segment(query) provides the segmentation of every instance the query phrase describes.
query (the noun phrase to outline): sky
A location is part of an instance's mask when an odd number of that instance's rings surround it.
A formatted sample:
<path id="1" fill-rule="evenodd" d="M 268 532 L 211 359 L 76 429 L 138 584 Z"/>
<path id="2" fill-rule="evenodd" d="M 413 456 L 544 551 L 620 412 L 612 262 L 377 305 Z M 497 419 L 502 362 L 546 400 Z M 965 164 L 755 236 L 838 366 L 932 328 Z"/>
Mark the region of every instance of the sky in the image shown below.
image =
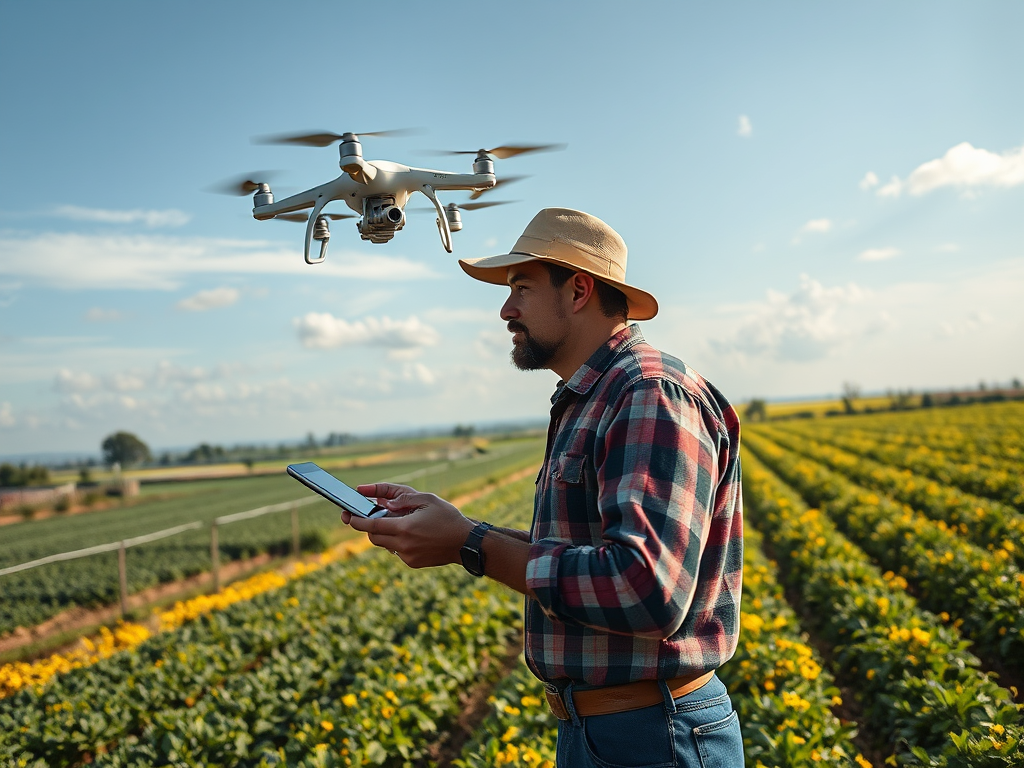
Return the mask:
<path id="1" fill-rule="evenodd" d="M 508 363 L 511 338 L 498 314 L 508 290 L 468 279 L 455 259 L 505 253 L 541 207 L 570 207 L 596 215 L 618 230 L 629 247 L 627 280 L 656 294 L 662 311 L 640 326 L 649 341 L 695 368 L 738 405 L 754 397 L 781 399 L 837 394 L 847 382 L 867 392 L 1003 384 L 1024 375 L 1024 46 L 1024 3 L 476 2 L 365 4 L 330 2 L 27 3 L 0 0 L 0 455 L 97 452 L 104 435 L 131 430 L 155 449 L 210 443 L 230 444 L 499 422 L 544 419 L 557 377 L 549 371 L 522 373 Z M 511 143 L 565 143 L 567 149 L 496 161 L 496 174 L 529 176 L 482 198 L 516 203 L 465 213 L 452 255 L 442 249 L 432 215 L 417 215 L 386 245 L 362 242 L 351 221 L 334 222 L 327 262 L 304 264 L 301 225 L 251 218 L 252 198 L 212 194 L 210 186 L 250 172 L 271 170 L 278 199 L 337 177 L 337 149 L 263 145 L 252 137 L 288 131 L 370 132 L 421 127 L 418 135 L 364 138 L 364 157 L 467 173 L 472 157 L 432 157 L 423 150 L 471 150 Z M 469 193 L 452 192 L 442 202 L 465 202 Z"/>

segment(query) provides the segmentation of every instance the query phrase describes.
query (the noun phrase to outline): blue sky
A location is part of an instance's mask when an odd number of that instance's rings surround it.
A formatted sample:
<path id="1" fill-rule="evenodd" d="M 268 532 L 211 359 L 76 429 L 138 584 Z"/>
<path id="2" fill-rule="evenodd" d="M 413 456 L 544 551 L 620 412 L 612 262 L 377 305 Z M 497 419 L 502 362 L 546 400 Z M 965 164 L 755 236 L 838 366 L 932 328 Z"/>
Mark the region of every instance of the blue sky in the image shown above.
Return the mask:
<path id="1" fill-rule="evenodd" d="M 95 450 L 106 433 L 127 428 L 155 447 L 288 439 L 334 431 L 362 432 L 545 416 L 554 374 L 517 372 L 508 364 L 509 336 L 497 314 L 505 292 L 466 278 L 454 259 L 505 252 L 539 208 L 560 205 L 589 211 L 615 226 L 630 247 L 628 280 L 657 294 L 663 311 L 643 327 L 646 337 L 712 379 L 733 401 L 836 393 L 846 381 L 870 390 L 972 386 L 1024 376 L 1024 192 L 1023 5 L 1016 3 L 539 3 L 353 4 L 333 3 L 1 3 L 0 25 L 0 454 Z M 370 131 L 424 127 L 423 135 L 364 140 L 365 157 L 468 172 L 470 159 L 425 157 L 422 149 L 471 149 L 508 143 L 568 143 L 567 150 L 497 161 L 497 173 L 531 177 L 489 195 L 518 204 L 467 213 L 452 256 L 442 251 L 431 215 L 412 218 L 390 244 L 363 243 L 350 222 L 335 222 L 327 263 L 305 266 L 300 225 L 252 220 L 250 199 L 209 194 L 209 185 L 247 171 L 278 168 L 277 197 L 335 178 L 338 150 L 252 144 L 253 135 L 307 130 Z"/>

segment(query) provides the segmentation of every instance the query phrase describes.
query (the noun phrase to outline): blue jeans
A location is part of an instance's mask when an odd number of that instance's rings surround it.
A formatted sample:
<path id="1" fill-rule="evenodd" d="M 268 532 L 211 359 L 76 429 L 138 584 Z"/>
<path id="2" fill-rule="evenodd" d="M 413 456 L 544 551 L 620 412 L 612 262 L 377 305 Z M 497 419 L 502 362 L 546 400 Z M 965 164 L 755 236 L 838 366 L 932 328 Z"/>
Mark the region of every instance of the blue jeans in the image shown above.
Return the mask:
<path id="1" fill-rule="evenodd" d="M 714 675 L 706 685 L 673 701 L 666 685 L 662 684 L 665 703 L 621 713 L 578 718 L 569 701 L 571 720 L 558 722 L 557 768 L 743 768 L 744 760 L 741 730 L 725 685 Z"/>

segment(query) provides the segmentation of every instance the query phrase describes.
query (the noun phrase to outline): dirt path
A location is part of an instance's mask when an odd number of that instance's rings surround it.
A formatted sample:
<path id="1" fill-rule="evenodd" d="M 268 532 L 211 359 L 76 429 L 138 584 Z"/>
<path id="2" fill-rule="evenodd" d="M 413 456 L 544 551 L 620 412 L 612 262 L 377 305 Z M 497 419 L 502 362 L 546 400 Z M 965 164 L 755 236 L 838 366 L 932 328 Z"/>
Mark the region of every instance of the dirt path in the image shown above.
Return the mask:
<path id="1" fill-rule="evenodd" d="M 0 654 L 7 653 L 35 644 L 44 644 L 48 639 L 79 630 L 114 624 L 121 614 L 119 604 L 115 604 L 96 608 L 70 608 L 34 627 L 28 628 L 18 627 L 10 634 L 0 639 Z M 134 610 L 187 595 L 211 584 L 212 576 L 207 572 L 178 581 L 165 583 L 131 595 L 128 599 L 129 609 Z M 223 563 L 220 567 L 220 582 L 224 585 L 261 569 L 274 559 L 271 555 L 263 554 L 246 560 Z M 461 507 L 501 487 L 527 477 L 536 472 L 536 466 L 515 472 L 494 483 L 488 484 L 477 490 L 449 500 L 457 507 Z M 43 647 L 31 656 L 48 655 L 77 645 L 78 637 L 61 646 Z M 360 536 L 340 543 L 335 547 L 350 550 L 366 537 Z M 284 573 L 293 566 L 290 562 L 279 569 Z M 309 555 L 306 559 L 313 559 L 317 555 Z"/>

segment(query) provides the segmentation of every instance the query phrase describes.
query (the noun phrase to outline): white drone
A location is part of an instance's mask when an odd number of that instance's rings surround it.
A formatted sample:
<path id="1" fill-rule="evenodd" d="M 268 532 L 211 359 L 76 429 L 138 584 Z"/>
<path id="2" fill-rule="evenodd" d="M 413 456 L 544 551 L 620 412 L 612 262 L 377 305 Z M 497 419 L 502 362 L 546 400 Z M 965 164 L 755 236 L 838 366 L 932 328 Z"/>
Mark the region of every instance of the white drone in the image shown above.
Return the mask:
<path id="1" fill-rule="evenodd" d="M 260 221 L 272 219 L 306 222 L 304 255 L 306 263 L 313 264 L 325 261 L 330 236 L 329 221 L 362 216 L 356 225 L 362 239 L 375 243 L 388 243 L 405 224 L 405 207 L 414 191 L 422 193 L 432 202 L 437 214 L 437 225 L 443 246 L 449 254 L 453 251 L 452 232 L 462 230 L 460 210 L 472 210 L 503 204 L 499 201 L 441 205 L 435 192 L 443 190 L 470 190 L 472 201 L 488 190 L 523 177 L 495 178 L 493 158 L 504 159 L 528 152 L 561 149 L 565 145 L 539 145 L 505 146 L 473 151 L 441 152 L 448 155 L 474 154 L 473 173 L 465 174 L 412 167 L 388 161 L 364 161 L 359 137 L 354 133 L 317 133 L 279 135 L 261 138 L 256 142 L 322 147 L 341 141 L 339 165 L 343 173 L 334 180 L 275 202 L 268 181 L 248 177 L 219 187 L 219 191 L 241 195 L 254 193 L 253 217 Z M 354 213 L 323 213 L 324 206 L 333 201 L 343 201 Z M 360 135 L 379 137 L 401 135 L 408 131 L 380 131 Z M 310 258 L 311 243 L 315 240 L 321 243 L 318 257 Z M 293 213 L 312 208 L 310 213 Z M 258 174 L 265 179 L 268 173 Z"/>

